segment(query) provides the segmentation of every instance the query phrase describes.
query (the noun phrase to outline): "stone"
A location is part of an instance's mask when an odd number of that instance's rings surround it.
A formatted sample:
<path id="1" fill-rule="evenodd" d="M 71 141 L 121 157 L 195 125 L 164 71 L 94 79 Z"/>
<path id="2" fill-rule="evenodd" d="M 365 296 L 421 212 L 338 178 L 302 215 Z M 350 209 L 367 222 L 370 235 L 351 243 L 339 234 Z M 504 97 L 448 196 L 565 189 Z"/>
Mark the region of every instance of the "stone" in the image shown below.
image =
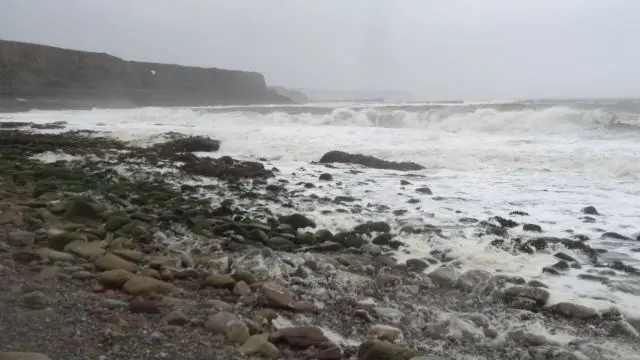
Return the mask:
<path id="1" fill-rule="evenodd" d="M 135 313 L 156 314 L 162 312 L 160 305 L 157 301 L 140 299 L 135 299 L 129 302 L 129 310 L 131 313 Z"/>
<path id="2" fill-rule="evenodd" d="M 51 300 L 44 293 L 40 291 L 34 291 L 21 295 L 17 300 L 20 306 L 27 308 L 34 309 L 38 310 L 47 308 L 51 304 Z"/>
<path id="3" fill-rule="evenodd" d="M 64 251 L 83 258 L 88 259 L 94 256 L 101 255 L 105 253 L 104 245 L 101 241 L 96 241 L 88 242 L 80 240 L 76 240 L 71 242 L 64 247 Z"/>
<path id="4" fill-rule="evenodd" d="M 561 302 L 554 305 L 551 309 L 552 312 L 556 314 L 571 318 L 584 319 L 588 319 L 592 318 L 597 317 L 598 313 L 595 309 L 585 306 L 577 304 L 565 302 Z"/>
<path id="5" fill-rule="evenodd" d="M 48 247 L 60 251 L 64 251 L 65 246 L 70 243 L 77 240 L 79 241 L 86 242 L 88 238 L 83 234 L 75 232 L 63 232 L 61 233 L 56 233 L 49 236 L 48 243 Z"/>
<path id="6" fill-rule="evenodd" d="M 245 341 L 243 345 L 238 348 L 238 351 L 243 355 L 249 355 L 247 356 L 256 355 L 268 359 L 279 359 L 281 354 L 279 349 L 274 345 L 268 341 L 269 335 L 267 334 L 257 334 L 250 337 Z"/>
<path id="7" fill-rule="evenodd" d="M 539 225 L 535 224 L 524 224 L 523 227 L 523 231 L 536 232 L 540 233 L 542 232 L 542 228 Z"/>
<path id="8" fill-rule="evenodd" d="M 39 252 L 31 250 L 24 249 L 22 250 L 14 251 L 12 255 L 12 258 L 17 261 L 22 262 L 41 261 L 45 259 Z"/>
<path id="9" fill-rule="evenodd" d="M 520 286 L 512 286 L 505 289 L 504 294 L 506 299 L 517 297 L 527 298 L 535 300 L 540 306 L 545 305 L 549 299 L 550 295 L 548 290 L 540 287 Z"/>
<path id="10" fill-rule="evenodd" d="M 331 181 L 333 180 L 333 176 L 331 174 L 327 173 L 323 173 L 319 176 L 319 180 L 324 181 Z"/>
<path id="11" fill-rule="evenodd" d="M 315 305 L 310 301 L 304 300 L 300 300 L 296 301 L 293 301 L 289 306 L 290 309 L 300 312 L 315 312 L 317 309 Z"/>
<path id="12" fill-rule="evenodd" d="M 426 261 L 418 259 L 415 259 L 411 258 L 413 259 L 408 259 L 405 264 L 408 268 L 415 271 L 420 272 L 424 271 L 425 269 L 429 267 L 429 265 Z"/>
<path id="13" fill-rule="evenodd" d="M 408 360 L 417 355 L 414 351 L 405 347 L 376 340 L 370 340 L 362 343 L 358 348 L 357 357 L 358 360 Z"/>
<path id="14" fill-rule="evenodd" d="M 99 282 L 103 284 L 103 285 L 112 286 L 117 288 L 121 288 L 125 283 L 131 279 L 136 276 L 132 273 L 128 271 L 121 269 L 113 269 L 115 270 L 110 270 L 103 272 L 99 275 Z"/>
<path id="15" fill-rule="evenodd" d="M 0 360 L 53 360 L 48 356 L 42 353 L 28 352 L 0 352 Z"/>
<path id="16" fill-rule="evenodd" d="M 583 208 L 582 207 L 581 211 L 583 214 L 590 215 L 600 215 L 600 214 L 596 208 L 592 206 L 588 206 Z"/>
<path id="17" fill-rule="evenodd" d="M 344 350 L 339 346 L 334 346 L 322 351 L 321 351 L 316 354 L 316 359 L 319 360 L 342 360 L 344 355 Z"/>
<path id="18" fill-rule="evenodd" d="M 131 219 L 130 219 L 126 217 L 117 215 L 113 215 L 113 216 L 108 217 L 105 223 L 105 230 L 109 232 L 114 232 L 120 229 L 124 226 L 131 222 Z"/>
<path id="19" fill-rule="evenodd" d="M 245 323 L 239 320 L 235 320 L 227 324 L 227 328 L 226 329 L 225 334 L 228 340 L 234 343 L 244 343 L 250 336 L 249 328 Z"/>
<path id="20" fill-rule="evenodd" d="M 316 223 L 307 217 L 301 214 L 291 214 L 293 215 L 284 216 L 279 218 L 280 223 L 287 224 L 292 226 L 294 230 L 310 227 L 311 228 L 316 228 Z"/>
<path id="21" fill-rule="evenodd" d="M 221 300 L 215 299 L 210 299 L 205 301 L 205 304 L 215 310 L 226 312 L 229 312 L 233 310 L 233 305 L 232 305 Z"/>
<path id="22" fill-rule="evenodd" d="M 236 283 L 236 281 L 232 276 L 215 273 L 211 273 L 206 277 L 204 281 L 204 285 L 219 288 L 233 288 Z"/>
<path id="23" fill-rule="evenodd" d="M 102 270 L 108 270 L 119 269 L 126 270 L 130 272 L 135 272 L 137 269 L 137 265 L 134 263 L 124 259 L 112 253 L 108 253 L 96 256 L 93 261 L 94 265 L 98 268 Z"/>
<path id="24" fill-rule="evenodd" d="M 636 329 L 632 325 L 627 322 L 623 320 L 617 320 L 612 326 L 609 332 L 611 336 L 621 336 L 636 339 L 640 338 L 640 335 Z"/>
<path id="25" fill-rule="evenodd" d="M 376 324 L 371 326 L 369 330 L 369 334 L 380 340 L 391 342 L 394 342 L 402 336 L 402 331 L 398 328 L 392 326 L 386 325 Z"/>
<path id="26" fill-rule="evenodd" d="M 9 245 L 16 247 L 24 247 L 29 246 L 34 244 L 36 238 L 35 233 L 27 231 L 13 231 L 8 234 L 6 241 Z"/>
<path id="27" fill-rule="evenodd" d="M 171 284 L 163 281 L 148 277 L 136 275 L 130 279 L 123 285 L 122 289 L 126 292 L 133 295 L 141 295 L 157 293 L 158 294 L 169 294 L 176 291 L 176 288 Z"/>
<path id="28" fill-rule="evenodd" d="M 231 276 L 238 282 L 242 281 L 246 283 L 247 285 L 251 285 L 257 282 L 256 278 L 251 272 L 243 270 L 236 270 Z"/>
<path id="29" fill-rule="evenodd" d="M 472 269 L 465 272 L 458 278 L 456 286 L 459 289 L 466 292 L 471 292 L 482 284 L 489 282 L 492 277 L 491 273 L 487 271 L 483 270 Z"/>
<path id="30" fill-rule="evenodd" d="M 533 311 L 538 310 L 540 307 L 536 300 L 528 298 L 520 297 L 513 297 L 508 300 L 508 305 L 512 308 Z"/>
<path id="31" fill-rule="evenodd" d="M 115 249 L 111 251 L 116 255 L 124 259 L 137 263 L 139 263 L 143 261 L 145 257 L 144 253 L 136 250 L 126 249 Z"/>
<path id="32" fill-rule="evenodd" d="M 171 312 L 165 317 L 165 322 L 169 325 L 182 326 L 188 324 L 190 320 L 189 319 L 185 314 L 178 310 L 175 310 Z"/>
<path id="33" fill-rule="evenodd" d="M 258 288 L 260 298 L 267 306 L 280 307 L 288 307 L 294 301 L 295 295 L 289 290 L 283 286 L 273 283 L 268 282 L 261 284 Z"/>
<path id="34" fill-rule="evenodd" d="M 457 282 L 460 275 L 456 269 L 449 267 L 441 267 L 428 274 L 428 276 L 432 281 L 438 285 L 443 288 L 455 288 Z"/>
<path id="35" fill-rule="evenodd" d="M 76 258 L 71 254 L 64 252 L 57 251 L 49 248 L 42 248 L 37 251 L 43 258 L 47 258 L 53 262 L 70 262 Z"/>
<path id="36" fill-rule="evenodd" d="M 396 162 L 383 160 L 372 156 L 360 154 L 352 154 L 341 151 L 334 151 L 336 150 L 325 153 L 320 159 L 320 163 L 341 163 L 356 164 L 371 168 L 404 171 L 411 171 L 422 170 L 425 168 L 418 164 L 410 162 Z"/>
<path id="37" fill-rule="evenodd" d="M 288 327 L 280 329 L 271 334 L 269 340 L 276 342 L 286 342 L 290 347 L 298 349 L 305 349 L 311 347 L 325 348 L 333 346 L 322 330 L 318 327 L 308 326 L 302 326 L 298 327 Z"/>
<path id="38" fill-rule="evenodd" d="M 231 313 L 226 311 L 221 311 L 210 317 L 205 321 L 204 325 L 205 329 L 213 332 L 219 334 L 226 334 L 229 323 L 236 322 L 239 320 Z"/>
<path id="39" fill-rule="evenodd" d="M 235 284 L 235 285 L 233 289 L 233 293 L 240 296 L 249 295 L 252 293 L 251 289 L 244 281 L 240 281 Z"/>

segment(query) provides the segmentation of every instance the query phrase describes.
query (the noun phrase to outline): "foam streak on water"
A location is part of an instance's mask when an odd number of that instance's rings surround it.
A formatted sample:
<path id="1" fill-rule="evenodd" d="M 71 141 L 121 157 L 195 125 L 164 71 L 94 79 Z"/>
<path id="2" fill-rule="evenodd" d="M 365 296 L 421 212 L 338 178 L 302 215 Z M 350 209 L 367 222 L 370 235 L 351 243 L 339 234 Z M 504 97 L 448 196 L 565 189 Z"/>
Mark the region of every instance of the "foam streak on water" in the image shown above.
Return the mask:
<path id="1" fill-rule="evenodd" d="M 491 239 L 472 237 L 472 230 L 457 222 L 462 217 L 485 219 L 494 215 L 507 216 L 513 210 L 524 210 L 530 215 L 516 218 L 519 222 L 540 224 L 548 236 L 568 236 L 567 230 L 590 236 L 590 246 L 609 249 L 611 257 L 636 265 L 640 262 L 640 254 L 630 250 L 640 245 L 634 241 L 613 243 L 600 240 L 601 230 L 613 231 L 635 238 L 640 229 L 640 107 L 634 103 L 531 103 L 458 104 L 337 105 L 188 108 L 146 108 L 122 110 L 62 111 L 37 111 L 4 115 L 0 121 L 68 122 L 68 129 L 89 129 L 107 132 L 122 139 L 143 143 L 157 141 L 156 135 L 170 131 L 211 136 L 223 142 L 219 154 L 242 158 L 264 158 L 293 181 L 316 181 L 318 172 L 329 172 L 346 185 L 341 189 L 326 185 L 313 191 L 322 196 L 352 195 L 366 203 L 387 204 L 393 209 L 406 209 L 408 218 L 445 227 L 448 239 L 409 236 L 404 239 L 410 246 L 411 254 L 401 256 L 421 256 L 435 249 L 448 249 L 467 266 L 543 279 L 554 291 L 552 301 L 571 299 L 603 307 L 613 304 L 640 317 L 640 301 L 637 289 L 621 291 L 615 286 L 580 280 L 575 276 L 589 269 L 573 270 L 569 276 L 551 277 L 541 275 L 541 268 L 554 262 L 553 253 L 510 255 L 487 246 Z M 355 177 L 342 166 L 332 169 L 310 164 L 328 151 L 335 149 L 372 155 L 389 160 L 414 161 L 426 166 L 427 170 L 419 172 L 424 177 L 407 177 L 391 171 L 369 170 Z M 361 220 L 360 215 L 348 214 L 321 215 L 315 215 L 321 225 L 334 229 L 347 227 Z M 402 177 L 418 186 L 429 186 L 439 200 L 413 193 L 411 186 L 402 191 L 399 182 Z M 580 209 L 588 205 L 594 205 L 603 215 L 593 224 L 582 223 Z M 635 284 L 632 277 L 621 274 L 615 281 Z M 414 205 L 406 203 L 413 196 L 423 201 Z M 580 259 L 581 254 L 562 250 Z M 394 218 L 389 213 L 377 218 Z"/>

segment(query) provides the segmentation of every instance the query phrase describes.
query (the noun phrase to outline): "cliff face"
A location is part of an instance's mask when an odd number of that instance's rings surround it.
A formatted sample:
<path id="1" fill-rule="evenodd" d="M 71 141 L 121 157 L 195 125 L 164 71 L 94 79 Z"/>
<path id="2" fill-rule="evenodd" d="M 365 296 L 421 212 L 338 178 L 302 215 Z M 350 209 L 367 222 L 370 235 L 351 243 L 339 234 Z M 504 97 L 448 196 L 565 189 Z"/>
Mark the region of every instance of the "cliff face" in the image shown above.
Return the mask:
<path id="1" fill-rule="evenodd" d="M 48 46 L 0 40 L 0 107 L 15 106 L 40 107 L 76 107 L 81 103 L 88 107 L 103 106 L 196 106 L 224 104 L 292 103 L 290 99 L 267 87 L 264 77 L 259 73 L 241 71 L 128 61 L 106 54 L 72 50 Z"/>

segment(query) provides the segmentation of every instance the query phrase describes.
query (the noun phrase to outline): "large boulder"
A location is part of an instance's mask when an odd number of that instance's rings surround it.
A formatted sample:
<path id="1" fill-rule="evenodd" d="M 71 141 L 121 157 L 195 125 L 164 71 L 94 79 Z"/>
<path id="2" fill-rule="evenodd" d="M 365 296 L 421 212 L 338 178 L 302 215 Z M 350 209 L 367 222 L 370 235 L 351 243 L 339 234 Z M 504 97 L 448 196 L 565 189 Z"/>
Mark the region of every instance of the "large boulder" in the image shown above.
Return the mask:
<path id="1" fill-rule="evenodd" d="M 220 145 L 220 141 L 203 136 L 191 136 L 187 137 L 177 138 L 164 143 L 154 145 L 154 149 L 158 150 L 161 154 L 172 154 L 188 152 L 214 152 L 219 150 Z"/>
<path id="2" fill-rule="evenodd" d="M 320 163 L 341 163 L 356 164 L 371 168 L 405 171 L 413 171 L 425 169 L 424 167 L 416 163 L 410 162 L 396 162 L 383 160 L 372 156 L 360 154 L 352 154 L 340 151 L 331 151 L 324 154 L 320 160 Z"/>
<path id="3" fill-rule="evenodd" d="M 253 178 L 266 178 L 274 176 L 272 172 L 266 169 L 262 163 L 249 161 L 238 161 L 228 156 L 224 156 L 218 159 L 206 158 L 192 158 L 183 165 L 181 169 L 188 173 L 208 177 L 228 179 Z"/>

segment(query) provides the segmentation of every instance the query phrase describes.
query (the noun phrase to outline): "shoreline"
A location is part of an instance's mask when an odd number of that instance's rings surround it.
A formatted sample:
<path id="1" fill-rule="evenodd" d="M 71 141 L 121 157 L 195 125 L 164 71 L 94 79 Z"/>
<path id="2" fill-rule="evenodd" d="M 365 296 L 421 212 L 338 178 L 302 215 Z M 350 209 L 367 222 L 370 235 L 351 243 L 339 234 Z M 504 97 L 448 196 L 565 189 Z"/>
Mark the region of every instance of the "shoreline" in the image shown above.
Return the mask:
<path id="1" fill-rule="evenodd" d="M 638 337 L 637 330 L 614 310 L 602 313 L 574 304 L 545 307 L 549 295 L 544 285 L 476 270 L 460 273 L 454 264 L 436 260 L 433 264 L 417 258 L 398 265 L 392 255 L 395 227 L 385 222 L 363 223 L 350 230 L 335 234 L 316 227 L 314 220 L 298 213 L 276 214 L 265 208 L 262 214 L 243 208 L 236 199 L 264 199 L 287 206 L 288 184 L 277 179 L 277 169 L 266 169 L 262 163 L 240 161 L 225 157 L 217 159 L 197 158 L 193 151 L 215 152 L 220 145 L 213 139 L 176 136 L 149 148 L 138 148 L 114 139 L 90 137 L 81 133 L 37 134 L 5 129 L 0 134 L 0 175 L 2 182 L 0 217 L 8 228 L 1 238 L 0 274 L 10 282 L 0 288 L 2 324 L 33 324 L 32 335 L 53 337 L 61 347 L 36 348 L 38 338 L 0 328 L 0 342 L 11 347 L 0 351 L 37 351 L 53 358 L 71 359 L 103 355 L 125 359 L 157 358 L 159 352 L 189 358 L 241 358 L 248 352 L 281 359 L 381 359 L 384 353 L 391 359 L 447 359 L 454 354 L 462 356 L 479 355 L 486 359 L 582 359 L 596 348 L 602 359 L 624 358 L 605 353 L 607 343 L 629 349 Z M 57 151 L 77 157 L 72 162 L 44 163 L 30 158 L 48 151 Z M 77 339 L 67 342 L 52 330 L 63 325 L 83 330 Z M 197 185 L 201 175 L 217 180 L 211 184 Z M 554 332 L 571 334 L 572 340 L 560 339 Z M 81 340 L 91 345 L 74 349 Z"/>

